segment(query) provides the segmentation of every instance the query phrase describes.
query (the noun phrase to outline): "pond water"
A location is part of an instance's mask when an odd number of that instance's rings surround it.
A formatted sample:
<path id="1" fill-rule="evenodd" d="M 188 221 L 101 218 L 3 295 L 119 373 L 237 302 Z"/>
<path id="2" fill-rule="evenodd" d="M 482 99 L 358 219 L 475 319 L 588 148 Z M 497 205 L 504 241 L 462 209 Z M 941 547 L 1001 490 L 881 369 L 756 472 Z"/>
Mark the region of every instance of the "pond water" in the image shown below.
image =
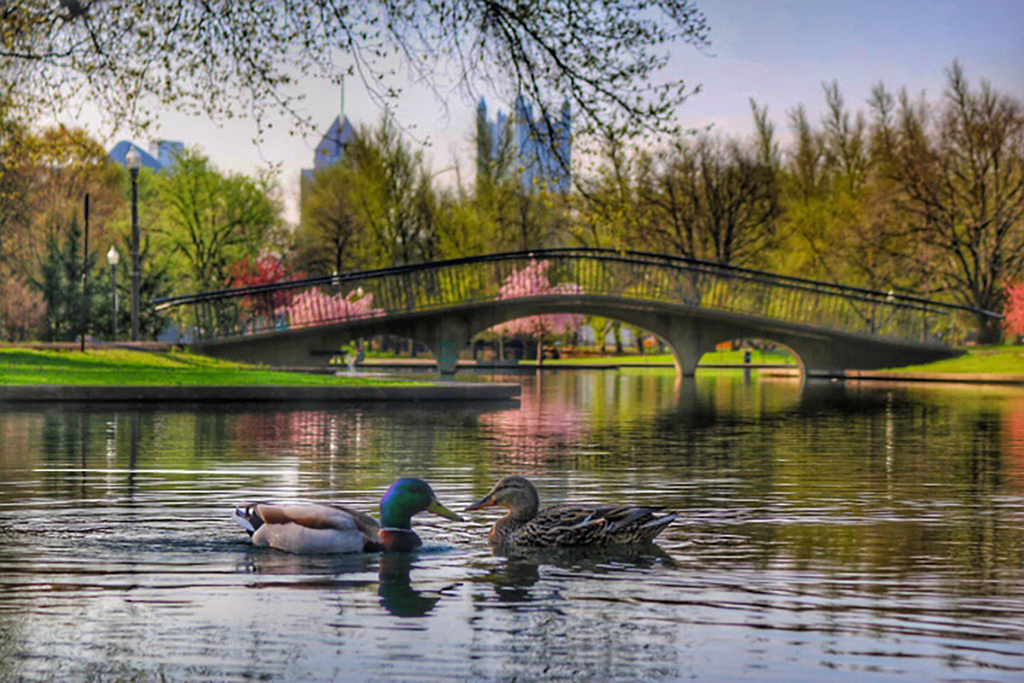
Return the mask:
<path id="1" fill-rule="evenodd" d="M 0 407 L 0 680 L 536 680 L 589 679 L 1024 681 L 1024 389 L 755 381 L 739 373 L 707 373 L 679 385 L 669 372 L 549 371 L 522 378 L 522 403 L 487 405 L 245 405 L 223 406 L 24 405 Z M 478 514 L 462 525 L 428 515 L 415 520 L 426 547 L 411 555 L 300 557 L 253 547 L 229 518 L 233 505 L 254 500 L 342 501 L 374 511 L 382 493 L 397 476 L 425 477 L 446 505 L 458 510 L 481 497 L 499 477 L 516 471 L 534 479 L 544 502 L 615 501 L 662 505 L 683 513 L 654 547 L 629 552 L 537 553 L 511 557 L 493 555 L 484 538 L 494 515 Z"/>

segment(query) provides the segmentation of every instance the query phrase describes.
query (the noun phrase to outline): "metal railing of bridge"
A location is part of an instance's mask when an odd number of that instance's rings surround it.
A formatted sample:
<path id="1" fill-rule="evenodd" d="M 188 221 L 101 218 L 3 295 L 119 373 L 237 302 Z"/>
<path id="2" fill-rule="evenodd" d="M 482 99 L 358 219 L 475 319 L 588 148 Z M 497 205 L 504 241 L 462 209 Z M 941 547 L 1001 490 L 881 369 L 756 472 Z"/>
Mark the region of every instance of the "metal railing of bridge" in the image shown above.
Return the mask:
<path id="1" fill-rule="evenodd" d="M 999 316 L 995 313 L 915 297 L 833 284 L 704 261 L 648 253 L 595 249 L 550 249 L 486 255 L 164 298 L 153 302 L 158 310 L 171 312 L 192 339 L 201 340 L 351 321 L 387 315 L 443 309 L 465 304 L 538 297 L 595 296 L 713 310 L 845 332 L 867 334 L 901 341 L 953 345 L 962 343 L 969 324 L 966 316 Z"/>

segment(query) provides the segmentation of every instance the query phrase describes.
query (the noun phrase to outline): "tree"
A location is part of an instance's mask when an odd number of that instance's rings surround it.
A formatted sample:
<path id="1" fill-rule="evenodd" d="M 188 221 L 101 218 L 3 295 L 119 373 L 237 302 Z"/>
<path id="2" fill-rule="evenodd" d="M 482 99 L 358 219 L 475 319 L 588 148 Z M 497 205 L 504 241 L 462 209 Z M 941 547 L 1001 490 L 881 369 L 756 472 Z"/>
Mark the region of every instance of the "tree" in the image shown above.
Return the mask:
<path id="1" fill-rule="evenodd" d="M 12 237 L 18 234 L 28 221 L 26 212 L 28 176 L 25 151 L 29 134 L 27 126 L 19 120 L 8 104 L 0 97 L 0 259 L 5 259 L 10 255 Z"/>
<path id="2" fill-rule="evenodd" d="M 265 176 L 254 179 L 241 174 L 223 174 L 207 158 L 193 149 L 179 155 L 173 168 L 158 175 L 143 174 L 147 183 L 152 183 L 153 202 L 157 205 L 157 219 L 150 230 L 156 248 L 164 253 L 167 260 L 188 274 L 188 286 L 194 290 L 218 289 L 229 285 L 231 265 L 247 256 L 256 258 L 281 226 L 281 208 L 275 197 L 273 180 Z"/>
<path id="3" fill-rule="evenodd" d="M 101 145 L 82 130 L 60 126 L 35 131 L 15 120 L 5 120 L 0 110 L 0 262 L 8 277 L 17 278 L 23 285 L 37 276 L 36 267 L 45 256 L 52 230 L 66 230 L 73 217 L 81 218 L 84 196 L 89 193 L 91 201 L 91 239 L 97 243 L 110 243 L 107 229 L 119 209 L 121 168 L 110 162 Z"/>
<path id="4" fill-rule="evenodd" d="M 102 144 L 83 129 L 59 125 L 45 128 L 32 135 L 26 151 L 30 159 L 31 176 L 29 209 L 35 222 L 34 230 L 42 233 L 44 225 L 69 222 L 71 215 L 81 215 L 84 195 L 90 194 L 91 238 L 106 241 L 104 230 L 124 203 L 125 194 L 121 185 L 124 169 L 112 162 Z"/>
<path id="5" fill-rule="evenodd" d="M 362 232 L 364 261 L 361 267 L 387 267 L 431 260 L 437 255 L 436 208 L 431 176 L 425 167 L 422 152 L 413 149 L 390 118 L 385 116 L 377 127 L 372 129 L 364 127 L 350 144 L 342 163 L 349 164 L 354 172 L 350 175 L 351 183 L 347 190 L 349 200 L 353 204 Z"/>
<path id="6" fill-rule="evenodd" d="M 436 193 L 437 208 L 435 219 L 437 230 L 437 243 L 439 258 L 446 259 L 481 255 L 501 250 L 497 229 L 491 214 L 483 209 L 473 188 L 467 188 L 460 183 L 456 188 L 437 188 Z"/>
<path id="7" fill-rule="evenodd" d="M 253 260 L 247 256 L 232 266 L 231 271 L 232 278 L 230 284 L 232 288 L 254 287 L 279 283 L 286 280 L 289 274 L 281 260 L 273 254 L 265 253 Z M 289 289 L 269 292 L 262 292 L 245 297 L 240 305 L 254 316 L 273 316 L 280 307 L 288 304 L 293 294 Z M 300 273 L 298 277 L 304 277 Z"/>
<path id="8" fill-rule="evenodd" d="M 703 135 L 693 141 L 677 140 L 664 155 L 643 154 L 638 166 L 637 197 L 644 219 L 639 237 L 648 248 L 687 257 L 714 261 L 721 264 L 756 265 L 763 262 L 765 254 L 777 242 L 776 219 L 779 214 L 779 202 L 775 168 L 758 158 L 759 150 L 736 140 Z"/>
<path id="9" fill-rule="evenodd" d="M 583 291 L 577 283 L 565 282 L 552 285 L 547 272 L 551 262 L 531 260 L 530 264 L 521 270 L 514 271 L 505 281 L 499 290 L 498 299 L 514 299 L 556 295 L 577 294 Z M 491 331 L 501 336 L 527 335 L 533 337 L 538 345 L 537 359 L 542 360 L 542 348 L 545 338 L 550 335 L 564 335 L 575 330 L 582 324 L 583 316 L 569 313 L 557 313 L 524 317 L 494 326 Z"/>
<path id="10" fill-rule="evenodd" d="M 300 268 L 315 274 L 331 274 L 362 266 L 364 262 L 362 252 L 366 238 L 363 231 L 354 194 L 356 167 L 352 164 L 340 163 L 318 172 L 312 182 L 305 185 L 300 225 L 296 237 L 297 260 Z"/>
<path id="11" fill-rule="evenodd" d="M 985 80 L 978 89 L 970 85 L 959 62 L 948 69 L 947 88 L 941 105 L 933 108 L 924 102 L 914 102 L 903 92 L 894 116 L 880 108 L 887 101 L 882 92 L 876 98 L 876 139 L 886 144 L 879 149 L 883 175 L 892 185 L 898 222 L 890 228 L 889 241 L 900 248 L 895 256 L 904 267 L 921 273 L 933 293 L 945 293 L 961 304 L 989 311 L 1001 310 L 1007 284 L 1024 273 L 1024 108 L 1019 100 L 998 92 Z M 981 313 L 976 316 L 978 341 L 991 343 L 1001 336 L 997 320 Z"/>
<path id="12" fill-rule="evenodd" d="M 471 194 L 464 194 L 464 198 L 470 202 L 487 252 L 525 250 L 564 246 L 569 235 L 568 202 L 564 196 L 541 183 L 534 187 L 524 187 L 520 179 L 512 137 L 513 127 L 507 125 L 499 129 L 497 141 L 489 126 L 478 116 L 476 131 L 477 161 L 476 183 Z"/>
<path id="13" fill-rule="evenodd" d="M 529 4 L 504 0 L 412 0 L 408 2 L 343 2 L 336 0 L 278 3 L 229 2 L 225 0 L 185 0 L 170 4 L 155 0 L 63 0 L 56 2 L 10 0 L 0 8 L 0 79 L 25 104 L 57 105 L 80 96 L 96 102 L 116 119 L 149 122 L 155 104 L 226 118 L 250 111 L 262 122 L 270 111 L 295 115 L 298 95 L 292 88 L 297 74 L 337 78 L 342 70 L 359 74 L 383 100 L 399 94 L 392 77 L 400 70 L 440 87 L 440 74 L 452 74 L 456 84 L 487 81 L 539 102 L 568 97 L 586 127 L 615 126 L 636 130 L 670 128 L 678 106 L 690 93 L 682 79 L 665 77 L 669 45 L 706 46 L 708 29 L 704 16 L 690 0 L 546 0 Z M 348 64 L 338 68 L 337 51 L 346 55 Z"/>
<path id="14" fill-rule="evenodd" d="M 809 120 L 802 104 L 788 114 L 795 146 L 780 169 L 783 218 L 779 222 L 786 242 L 775 267 L 806 277 L 868 287 L 889 288 L 893 285 L 880 257 L 882 244 L 873 224 L 886 204 L 879 202 L 866 119 L 861 111 L 851 116 L 837 82 L 823 84 L 827 112 L 817 127 Z"/>
<path id="15" fill-rule="evenodd" d="M 83 297 L 81 287 L 83 266 L 81 249 L 82 231 L 77 216 L 73 216 L 68 225 L 58 225 L 51 229 L 47 240 L 45 257 L 39 265 L 39 277 L 32 282 L 41 295 L 45 308 L 43 326 L 43 341 L 71 341 L 77 338 L 82 330 Z M 95 262 L 95 255 L 90 253 L 86 267 L 91 269 Z"/>
<path id="16" fill-rule="evenodd" d="M 0 339 L 15 342 L 26 341 L 36 338 L 41 330 L 45 315 L 45 309 L 43 299 L 37 290 L 8 272 L 0 272 Z"/>
<path id="17" fill-rule="evenodd" d="M 577 205 L 572 228 L 575 239 L 584 246 L 602 248 L 623 248 L 637 243 L 647 207 L 642 206 L 637 198 L 636 170 L 641 156 L 631 150 L 623 136 L 612 133 L 601 138 L 600 149 L 594 170 L 577 181 L 578 193 L 573 197 Z"/>
<path id="18" fill-rule="evenodd" d="M 1017 282 L 1007 287 L 1006 294 L 1006 307 L 1004 313 L 1004 329 L 1016 338 L 1024 335 L 1024 282 Z"/>
<path id="19" fill-rule="evenodd" d="M 289 326 L 298 327 L 317 324 L 328 321 L 336 321 L 365 318 L 384 315 L 384 311 L 374 306 L 372 293 L 364 293 L 361 288 L 344 293 L 328 294 L 317 288 L 313 288 L 301 292 L 279 307 L 276 312 Z"/>
<path id="20" fill-rule="evenodd" d="M 315 273 L 328 274 L 351 269 L 387 267 L 429 260 L 438 256 L 438 202 L 431 175 L 425 164 L 422 151 L 414 148 L 391 119 L 385 115 L 376 127 L 362 127 L 347 145 L 342 159 L 333 167 L 320 171 L 305 189 L 301 224 L 295 241 L 299 266 Z"/>

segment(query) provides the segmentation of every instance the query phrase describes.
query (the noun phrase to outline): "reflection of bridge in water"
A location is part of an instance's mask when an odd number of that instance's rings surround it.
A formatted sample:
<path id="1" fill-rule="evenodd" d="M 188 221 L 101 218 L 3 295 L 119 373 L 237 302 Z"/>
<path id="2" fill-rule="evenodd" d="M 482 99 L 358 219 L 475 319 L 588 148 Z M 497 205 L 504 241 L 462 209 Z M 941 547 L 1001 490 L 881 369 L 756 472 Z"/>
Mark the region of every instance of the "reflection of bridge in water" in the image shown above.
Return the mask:
<path id="1" fill-rule="evenodd" d="M 291 366 L 321 363 L 351 340 L 388 333 L 413 339 L 431 348 L 443 373 L 454 373 L 459 354 L 477 334 L 497 324 L 522 317 L 552 313 L 577 313 L 614 319 L 652 331 L 672 349 L 680 373 L 692 375 L 702 355 L 724 340 L 761 337 L 786 347 L 798 357 L 808 374 L 837 375 L 845 369 L 891 367 L 955 356 L 972 319 L 995 314 L 923 299 L 843 286 L 693 260 L 651 254 L 592 249 L 557 249 L 499 254 L 188 295 L 157 301 L 157 308 L 171 314 L 182 328 L 191 331 L 189 344 L 195 351 L 225 358 Z"/>

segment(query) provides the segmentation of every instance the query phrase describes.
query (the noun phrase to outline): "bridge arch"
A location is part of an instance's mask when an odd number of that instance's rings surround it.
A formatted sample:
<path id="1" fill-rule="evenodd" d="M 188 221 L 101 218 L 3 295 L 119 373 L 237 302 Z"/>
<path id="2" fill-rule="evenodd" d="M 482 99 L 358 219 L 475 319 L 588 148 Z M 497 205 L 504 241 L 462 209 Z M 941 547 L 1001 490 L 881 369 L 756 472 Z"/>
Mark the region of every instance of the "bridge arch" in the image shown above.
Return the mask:
<path id="1" fill-rule="evenodd" d="M 467 316 L 468 323 L 461 334 L 465 339 L 452 338 L 446 345 L 437 347 L 449 350 L 450 355 L 444 357 L 434 352 L 443 373 L 453 372 L 459 356 L 475 336 L 495 325 L 526 317 L 547 314 L 567 313 L 598 316 L 615 320 L 641 328 L 657 336 L 672 353 L 677 372 L 681 376 L 693 376 L 703 355 L 712 351 L 723 341 L 740 338 L 765 338 L 785 348 L 796 358 L 802 374 L 807 374 L 803 357 L 808 345 L 813 345 L 813 339 L 803 343 L 794 335 L 772 334 L 759 326 L 692 311 L 685 314 L 670 307 L 653 307 L 647 302 L 618 300 L 601 297 L 578 296 L 571 299 L 560 298 L 546 301 L 537 299 L 511 300 L 494 306 L 483 316 Z"/>

